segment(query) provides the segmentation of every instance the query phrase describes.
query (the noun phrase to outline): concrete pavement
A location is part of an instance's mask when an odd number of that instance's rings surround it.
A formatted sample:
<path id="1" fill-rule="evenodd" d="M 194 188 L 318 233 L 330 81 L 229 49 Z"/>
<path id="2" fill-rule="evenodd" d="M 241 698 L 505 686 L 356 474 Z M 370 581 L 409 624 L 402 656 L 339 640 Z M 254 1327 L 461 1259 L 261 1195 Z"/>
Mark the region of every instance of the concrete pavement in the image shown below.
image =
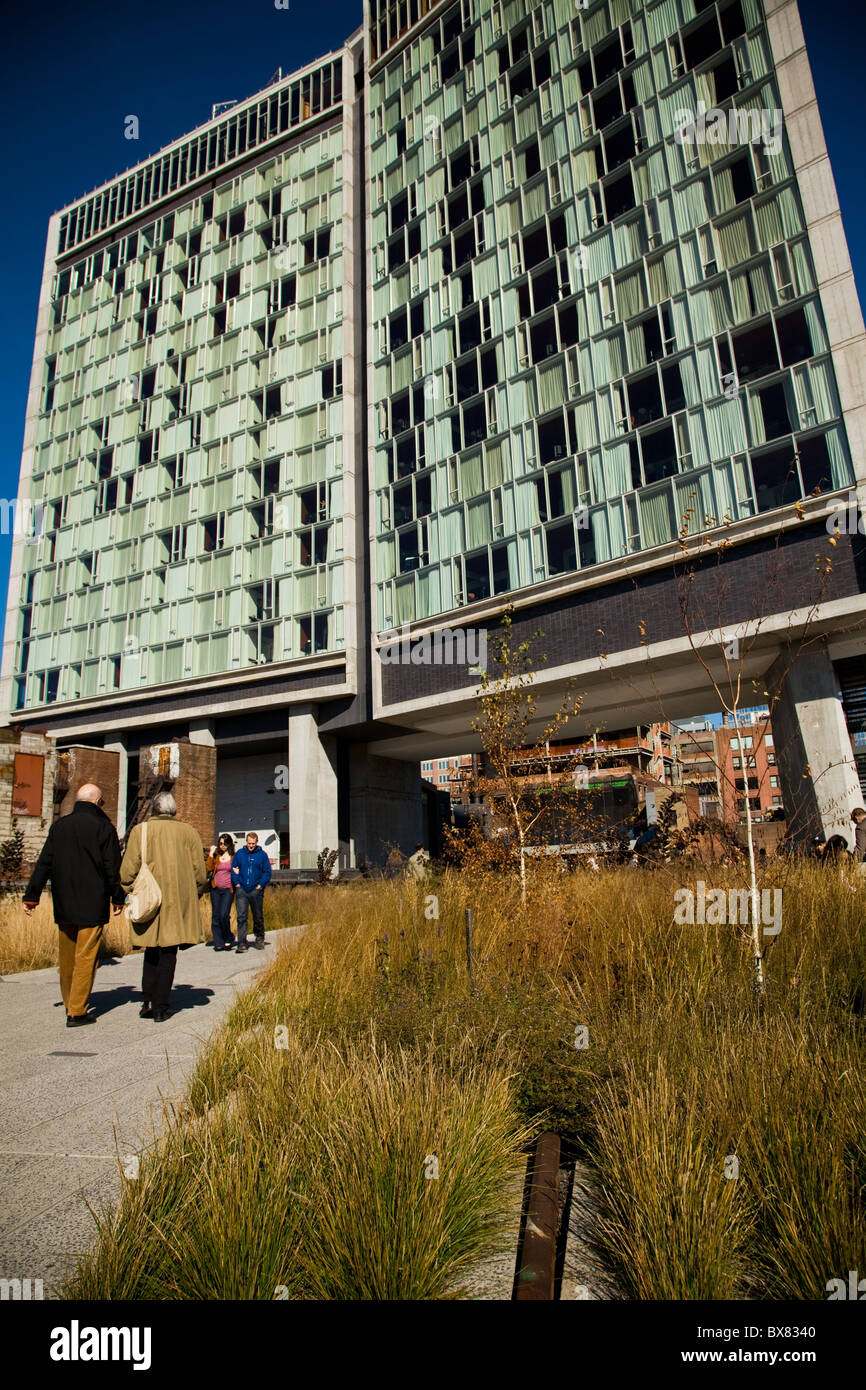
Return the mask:
<path id="1" fill-rule="evenodd" d="M 101 961 L 90 1001 L 100 1020 L 91 1026 L 67 1030 L 56 967 L 0 977 L 0 1278 L 42 1279 L 45 1298 L 74 1267 L 76 1255 L 90 1243 L 96 1230 L 87 1206 L 118 1199 L 121 1184 L 117 1161 L 146 1147 L 160 1121 L 162 1099 L 181 1095 L 199 1050 L 243 988 L 305 929 L 297 927 L 267 933 L 265 950 L 238 955 L 200 945 L 179 953 L 169 1021 L 160 1025 L 139 1018 L 142 954 Z"/>

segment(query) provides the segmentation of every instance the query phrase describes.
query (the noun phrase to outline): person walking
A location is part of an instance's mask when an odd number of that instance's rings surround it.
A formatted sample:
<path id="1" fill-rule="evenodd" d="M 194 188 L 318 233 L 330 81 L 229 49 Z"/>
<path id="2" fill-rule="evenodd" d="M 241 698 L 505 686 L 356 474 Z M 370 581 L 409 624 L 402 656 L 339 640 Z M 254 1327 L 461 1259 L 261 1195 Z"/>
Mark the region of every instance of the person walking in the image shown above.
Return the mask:
<path id="1" fill-rule="evenodd" d="M 855 862 L 861 865 L 866 864 L 866 809 L 859 807 L 852 812 L 851 818 L 854 825 L 854 845 L 853 854 Z"/>
<path id="2" fill-rule="evenodd" d="M 230 924 L 230 916 L 233 891 L 231 876 L 231 868 L 234 855 L 234 842 L 230 834 L 219 835 L 218 844 L 213 847 L 206 863 L 206 868 L 210 884 L 210 893 L 212 913 L 212 936 L 214 951 L 230 951 L 235 943 Z"/>
<path id="3" fill-rule="evenodd" d="M 102 808 L 104 803 L 99 787 L 89 782 L 79 788 L 72 812 L 56 821 L 50 830 L 23 896 L 25 914 L 31 916 L 48 881 L 51 885 L 55 921 L 59 931 L 59 966 L 61 994 L 66 1012 L 66 1027 L 75 1027 L 96 1022 L 96 1015 L 88 1010 L 88 1001 L 93 986 L 103 930 L 112 912 L 119 915 L 125 898 L 118 876 L 122 855 L 115 827 Z"/>
<path id="4" fill-rule="evenodd" d="M 265 944 L 265 931 L 263 913 L 263 892 L 271 878 L 271 866 L 269 856 L 258 845 L 258 835 L 254 832 L 247 832 L 246 843 L 234 854 L 231 867 L 231 877 L 234 888 L 237 923 L 237 953 L 247 951 L 247 920 L 248 908 L 252 914 L 255 934 L 253 944 L 256 949 L 263 949 Z"/>
<path id="5" fill-rule="evenodd" d="M 205 861 L 199 836 L 192 826 L 175 819 L 178 810 L 174 797 L 167 791 L 154 796 L 151 803 L 151 815 L 147 822 L 146 859 L 160 889 L 161 901 L 157 914 L 144 924 L 131 923 L 132 950 L 144 950 L 142 978 L 143 1001 L 139 1016 L 162 1024 L 170 1017 L 169 1002 L 176 965 L 178 949 L 203 942 L 204 936 L 198 900 L 207 890 Z M 141 867 L 142 824 L 137 824 L 131 831 L 120 870 L 121 885 L 127 893 L 131 890 Z"/>
<path id="6" fill-rule="evenodd" d="M 829 837 L 823 846 L 820 856 L 820 861 L 823 866 L 837 867 L 850 861 L 852 856 L 844 836 L 836 834 Z"/>
<path id="7" fill-rule="evenodd" d="M 386 860 L 385 873 L 386 878 L 391 879 L 397 878 L 405 869 L 407 861 L 405 856 L 398 846 L 394 846 L 391 850 Z"/>
<path id="8" fill-rule="evenodd" d="M 407 871 L 409 875 L 415 882 L 420 883 L 425 881 L 429 874 L 430 855 L 419 841 L 407 862 Z"/>

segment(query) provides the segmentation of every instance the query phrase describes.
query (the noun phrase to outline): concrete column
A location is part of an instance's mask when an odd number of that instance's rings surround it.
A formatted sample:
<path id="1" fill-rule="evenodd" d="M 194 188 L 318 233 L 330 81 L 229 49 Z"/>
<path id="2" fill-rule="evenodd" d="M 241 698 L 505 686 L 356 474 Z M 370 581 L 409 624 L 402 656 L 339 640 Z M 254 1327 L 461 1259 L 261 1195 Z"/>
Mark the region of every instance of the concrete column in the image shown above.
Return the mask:
<path id="1" fill-rule="evenodd" d="M 773 692 L 781 681 L 781 696 L 772 715 L 775 746 L 789 828 L 799 838 L 820 833 L 825 836 L 842 834 L 851 848 L 854 839 L 850 818 L 851 810 L 862 803 L 862 794 L 833 665 L 824 645 L 818 645 L 798 655 L 783 653 L 767 676 L 767 690 Z"/>
<path id="2" fill-rule="evenodd" d="M 351 747 L 349 760 L 351 840 L 355 867 L 363 861 L 383 865 L 395 844 L 407 855 L 414 852 L 417 843 L 424 841 L 420 767 L 418 763 L 370 754 L 363 745 Z"/>
<path id="3" fill-rule="evenodd" d="M 291 709 L 288 722 L 289 813 L 290 869 L 316 869 L 318 853 L 325 847 L 339 849 L 337 753 L 336 737 L 319 733 L 315 705 L 302 705 Z"/>
<path id="4" fill-rule="evenodd" d="M 117 753 L 118 759 L 117 813 L 115 822 L 118 836 L 122 841 L 126 833 L 127 825 L 128 779 L 128 756 L 126 736 L 119 734 L 104 744 L 106 751 Z"/>
<path id="5" fill-rule="evenodd" d="M 189 720 L 189 738 L 191 743 L 211 747 L 215 747 L 214 721 L 206 718 Z"/>

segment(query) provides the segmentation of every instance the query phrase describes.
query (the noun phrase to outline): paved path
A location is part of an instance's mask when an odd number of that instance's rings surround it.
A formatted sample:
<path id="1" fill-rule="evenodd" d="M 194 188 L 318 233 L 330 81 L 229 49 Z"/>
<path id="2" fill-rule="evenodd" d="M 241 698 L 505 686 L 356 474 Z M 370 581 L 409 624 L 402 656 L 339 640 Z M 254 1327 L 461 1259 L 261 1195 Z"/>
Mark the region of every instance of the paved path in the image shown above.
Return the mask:
<path id="1" fill-rule="evenodd" d="M 0 1278 L 42 1278 L 45 1294 L 74 1267 L 76 1253 L 90 1244 L 95 1227 L 85 1204 L 116 1200 L 121 1188 L 116 1155 L 131 1155 L 146 1145 L 160 1116 L 161 1100 L 181 1093 L 200 1047 L 246 985 L 305 929 L 301 927 L 268 932 L 265 952 L 216 953 L 204 944 L 179 953 L 170 1021 L 160 1025 L 139 1018 L 141 954 L 110 958 L 100 963 L 91 1000 L 100 1020 L 93 1026 L 67 1030 L 56 968 L 0 976 Z"/>

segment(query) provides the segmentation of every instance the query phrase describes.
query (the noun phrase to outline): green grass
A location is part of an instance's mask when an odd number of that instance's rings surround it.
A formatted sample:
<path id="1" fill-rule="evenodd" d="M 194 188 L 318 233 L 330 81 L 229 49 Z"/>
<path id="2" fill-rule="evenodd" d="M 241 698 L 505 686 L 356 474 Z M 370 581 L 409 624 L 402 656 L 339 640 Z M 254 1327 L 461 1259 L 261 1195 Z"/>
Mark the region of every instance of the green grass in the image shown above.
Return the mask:
<path id="1" fill-rule="evenodd" d="M 74 1297 L 271 1298 L 279 1284 L 294 1298 L 420 1299 L 449 1296 L 465 1270 L 497 1242 L 504 1192 L 521 1148 L 541 1124 L 558 1129 L 572 1152 L 596 1164 L 604 1205 L 600 1236 L 626 1293 L 635 1298 L 823 1298 L 827 1281 L 866 1264 L 863 1026 L 866 897 L 826 871 L 770 865 L 765 885 L 784 884 L 783 930 L 767 943 L 767 997 L 756 998 L 747 942 L 738 927 L 675 926 L 673 890 L 708 874 L 681 869 L 561 877 L 546 866 L 533 866 L 530 898 L 524 914 L 514 880 L 452 871 L 423 886 L 382 882 L 300 889 L 273 899 L 272 917 L 311 924 L 296 948 L 281 952 L 257 987 L 241 998 L 196 1065 L 188 1095 L 135 1182 L 126 1183 L 119 1212 L 103 1214 L 98 1243 L 68 1287 Z M 467 979 L 463 912 L 474 908 L 477 965 L 474 985 Z M 712 874 L 717 887 L 737 883 L 728 870 Z M 588 1048 L 574 1047 L 577 1027 L 588 1028 Z M 439 1178 L 424 1176 L 431 1155 L 438 1160 Z"/>

